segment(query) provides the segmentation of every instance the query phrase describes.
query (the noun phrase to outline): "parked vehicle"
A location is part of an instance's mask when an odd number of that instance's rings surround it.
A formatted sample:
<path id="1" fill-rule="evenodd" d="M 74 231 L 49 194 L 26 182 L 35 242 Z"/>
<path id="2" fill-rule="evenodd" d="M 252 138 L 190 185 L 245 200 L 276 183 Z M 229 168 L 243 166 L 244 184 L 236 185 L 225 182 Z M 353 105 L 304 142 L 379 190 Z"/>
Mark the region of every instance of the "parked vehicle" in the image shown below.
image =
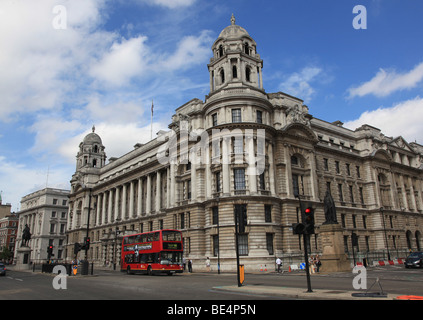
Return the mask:
<path id="1" fill-rule="evenodd" d="M 6 274 L 6 268 L 4 264 L 0 262 L 0 275 L 1 275 L 5 276 Z"/>
<path id="2" fill-rule="evenodd" d="M 423 266 L 423 252 L 413 252 L 407 257 L 404 263 L 405 267 L 407 268 L 418 267 L 422 268 Z"/>

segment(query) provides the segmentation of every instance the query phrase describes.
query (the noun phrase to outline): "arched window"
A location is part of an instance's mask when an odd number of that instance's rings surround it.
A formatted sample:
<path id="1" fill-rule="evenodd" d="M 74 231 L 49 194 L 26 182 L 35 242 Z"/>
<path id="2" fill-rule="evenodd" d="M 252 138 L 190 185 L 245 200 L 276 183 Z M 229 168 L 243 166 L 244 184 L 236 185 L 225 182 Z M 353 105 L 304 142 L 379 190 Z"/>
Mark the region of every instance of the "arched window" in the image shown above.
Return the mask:
<path id="1" fill-rule="evenodd" d="M 251 69 L 248 67 L 246 67 L 246 81 L 250 82 L 251 80 Z"/>
<path id="2" fill-rule="evenodd" d="M 225 81 L 225 76 L 223 68 L 220 72 L 221 82 L 222 85 Z"/>
<path id="3" fill-rule="evenodd" d="M 223 47 L 221 44 L 219 47 L 219 57 L 222 57 L 223 55 Z"/>
<path id="4" fill-rule="evenodd" d="M 244 50 L 245 54 L 249 55 L 249 46 L 247 42 L 245 42 L 244 46 Z"/>
<path id="5" fill-rule="evenodd" d="M 233 77 L 234 79 L 237 78 L 237 68 L 235 64 L 232 68 Z"/>

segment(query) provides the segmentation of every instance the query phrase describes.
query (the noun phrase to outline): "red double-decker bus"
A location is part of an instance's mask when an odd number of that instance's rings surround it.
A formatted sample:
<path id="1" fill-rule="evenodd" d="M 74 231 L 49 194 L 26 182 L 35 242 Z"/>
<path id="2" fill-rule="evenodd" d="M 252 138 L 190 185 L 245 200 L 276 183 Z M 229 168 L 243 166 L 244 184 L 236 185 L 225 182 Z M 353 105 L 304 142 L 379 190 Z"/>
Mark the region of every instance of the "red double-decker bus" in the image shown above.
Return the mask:
<path id="1" fill-rule="evenodd" d="M 151 275 L 157 273 L 166 273 L 170 275 L 174 273 L 182 273 L 183 269 L 182 260 L 183 250 L 182 233 L 178 230 L 169 230 L 168 229 L 155 231 L 125 236 L 122 241 L 121 260 L 121 271 L 125 271 L 129 274 L 134 273 L 145 273 Z"/>

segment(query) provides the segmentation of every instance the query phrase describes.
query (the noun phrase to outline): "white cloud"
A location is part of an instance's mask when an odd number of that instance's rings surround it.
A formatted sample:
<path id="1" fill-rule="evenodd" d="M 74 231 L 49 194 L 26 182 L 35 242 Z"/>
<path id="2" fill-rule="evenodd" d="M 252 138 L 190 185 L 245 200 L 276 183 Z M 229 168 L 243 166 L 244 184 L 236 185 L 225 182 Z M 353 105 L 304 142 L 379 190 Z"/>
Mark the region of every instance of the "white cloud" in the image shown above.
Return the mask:
<path id="1" fill-rule="evenodd" d="M 205 62 L 210 57 L 211 53 L 210 44 L 212 41 L 209 31 L 202 31 L 198 37 L 194 36 L 188 36 L 183 38 L 179 43 L 175 52 L 170 56 L 164 59 L 162 62 L 158 63 L 158 67 L 161 69 L 168 70 L 187 69 L 197 64 Z"/>
<path id="2" fill-rule="evenodd" d="M 317 76 L 322 74 L 322 69 L 317 67 L 304 67 L 300 72 L 296 72 L 290 75 L 285 81 L 280 84 L 279 89 L 289 94 L 297 97 L 305 101 L 309 101 L 312 97 L 315 91 L 311 85 L 311 83 L 317 80 Z"/>
<path id="3" fill-rule="evenodd" d="M 381 69 L 379 71 L 370 81 L 364 83 L 357 87 L 349 88 L 349 98 L 357 96 L 361 97 L 367 95 L 372 94 L 378 97 L 385 97 L 396 91 L 415 88 L 423 79 L 423 62 L 422 62 L 407 73 L 398 73 L 394 70 L 388 71 Z"/>
<path id="4" fill-rule="evenodd" d="M 196 0 L 137 0 L 138 2 L 151 4 L 152 5 L 156 5 L 164 7 L 171 9 L 174 9 L 180 7 L 186 7 L 190 6 L 196 2 Z"/>
<path id="5" fill-rule="evenodd" d="M 108 44 L 112 41 L 115 35 L 111 33 L 99 31 L 93 31 L 101 19 L 100 11 L 103 1 L 98 0 L 77 0 L 66 2 L 67 14 L 67 29 L 63 30 L 54 29 L 52 23 L 55 17 L 52 10 L 58 1 L 48 0 L 39 1 L 24 0 L 20 1 L 0 1 L 0 53 L 0 95 L 2 99 L 0 120 L 10 120 L 11 116 L 21 112 L 27 113 L 36 111 L 57 109 L 66 98 L 67 93 L 84 84 L 83 76 L 86 65 L 90 65 L 91 59 Z"/>
<path id="6" fill-rule="evenodd" d="M 148 38 L 144 36 L 140 36 L 128 40 L 124 39 L 120 39 L 120 42 L 114 42 L 109 51 L 104 54 L 100 61 L 91 67 L 91 75 L 100 80 L 104 81 L 109 84 L 115 86 L 121 86 L 125 85 L 134 77 L 142 75 L 146 70 L 148 62 L 149 51 L 144 43 Z"/>
<path id="7" fill-rule="evenodd" d="M 364 124 L 368 124 L 381 129 L 382 133 L 388 136 L 394 136 L 392 137 L 402 136 L 407 140 L 411 142 L 416 140 L 420 143 L 422 143 L 421 137 L 423 136 L 423 127 L 421 124 L 421 119 L 423 119 L 423 98 L 417 97 L 416 98 L 399 103 L 389 108 L 380 108 L 376 110 L 364 112 L 358 119 L 345 122 L 344 126 L 353 130 L 354 130 Z"/>
<path id="8" fill-rule="evenodd" d="M 17 208 L 20 207 L 20 202 L 22 197 L 37 190 L 45 188 L 46 186 L 55 188 L 70 189 L 70 185 L 69 181 L 72 173 L 68 167 L 59 167 L 53 166 L 37 167 L 33 165 L 28 166 L 10 161 L 0 155 L 0 179 L 3 183 L 1 187 L 3 192 L 2 195 L 3 203 L 12 203 L 12 211 L 16 211 Z M 14 183 L 6 183 L 11 181 Z"/>

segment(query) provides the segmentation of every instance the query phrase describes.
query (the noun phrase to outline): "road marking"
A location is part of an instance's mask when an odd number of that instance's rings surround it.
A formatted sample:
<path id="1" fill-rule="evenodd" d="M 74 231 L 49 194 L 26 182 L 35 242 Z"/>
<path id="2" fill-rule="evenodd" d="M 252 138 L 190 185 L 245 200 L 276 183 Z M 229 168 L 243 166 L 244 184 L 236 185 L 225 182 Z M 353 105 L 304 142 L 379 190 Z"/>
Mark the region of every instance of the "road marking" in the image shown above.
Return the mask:
<path id="1" fill-rule="evenodd" d="M 23 279 L 15 278 L 7 276 L 7 278 L 12 280 L 23 281 Z"/>

